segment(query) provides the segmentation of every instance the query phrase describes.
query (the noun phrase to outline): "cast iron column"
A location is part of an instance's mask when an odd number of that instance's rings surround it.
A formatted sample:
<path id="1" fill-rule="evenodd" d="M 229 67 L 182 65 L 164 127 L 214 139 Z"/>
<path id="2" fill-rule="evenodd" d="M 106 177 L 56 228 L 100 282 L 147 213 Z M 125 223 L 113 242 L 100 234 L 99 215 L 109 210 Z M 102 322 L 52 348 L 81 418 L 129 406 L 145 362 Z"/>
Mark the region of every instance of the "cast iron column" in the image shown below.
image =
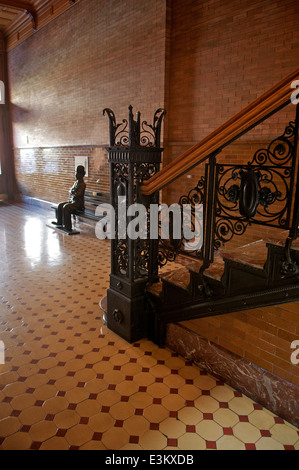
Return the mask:
<path id="1" fill-rule="evenodd" d="M 103 111 L 109 118 L 110 147 L 108 147 L 110 168 L 110 185 L 111 203 L 115 212 L 115 238 L 111 238 L 111 263 L 110 286 L 107 292 L 107 327 L 130 343 L 147 336 L 148 326 L 145 298 L 146 286 L 157 278 L 158 272 L 158 240 L 150 240 L 148 223 L 146 236 L 135 240 L 129 237 L 126 229 L 134 217 L 127 215 L 127 209 L 134 204 L 143 204 L 146 208 L 149 221 L 150 204 L 159 203 L 159 193 L 147 198 L 142 197 L 140 189 L 143 181 L 149 178 L 159 171 L 160 167 L 162 151 L 160 144 L 161 125 L 165 111 L 161 109 L 156 111 L 152 125 L 140 121 L 140 112 L 135 121 L 131 106 L 129 106 L 129 120 L 124 119 L 121 124 L 116 124 L 114 112 L 108 108 Z"/>

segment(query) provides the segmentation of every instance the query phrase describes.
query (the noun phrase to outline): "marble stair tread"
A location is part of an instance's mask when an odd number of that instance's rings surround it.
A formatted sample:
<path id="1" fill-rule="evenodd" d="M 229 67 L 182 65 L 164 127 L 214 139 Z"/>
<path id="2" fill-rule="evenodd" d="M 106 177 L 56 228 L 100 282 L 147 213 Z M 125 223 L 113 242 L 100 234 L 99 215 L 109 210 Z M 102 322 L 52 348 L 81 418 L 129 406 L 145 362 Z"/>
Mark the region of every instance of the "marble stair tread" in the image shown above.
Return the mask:
<path id="1" fill-rule="evenodd" d="M 173 271 L 163 274 L 160 276 L 162 281 L 167 283 L 172 284 L 185 290 L 187 290 L 190 282 L 190 273 L 188 268 L 186 267 L 181 267 L 183 268 L 176 269 Z"/>
<path id="2" fill-rule="evenodd" d="M 263 269 L 265 264 L 267 260 L 268 253 L 268 249 L 265 240 L 259 240 L 257 241 L 237 248 L 237 249 L 230 251 L 231 250 L 224 251 L 222 256 L 224 260 L 230 260 L 260 269 Z"/>
<path id="3" fill-rule="evenodd" d="M 275 245 L 282 247 L 284 247 L 288 236 L 288 232 L 283 232 L 281 236 L 282 237 L 275 237 L 275 238 L 270 236 L 270 237 L 265 238 L 265 242 L 268 244 Z M 298 251 L 299 249 L 299 237 L 292 242 L 291 248 L 294 250 Z"/>
<path id="4" fill-rule="evenodd" d="M 217 253 L 212 264 L 204 271 L 205 276 L 213 279 L 219 281 L 221 281 L 222 276 L 224 272 L 225 264 L 225 263 L 221 255 L 221 253 Z M 199 272 L 200 269 L 202 265 L 202 262 L 198 261 L 188 265 L 188 269 L 191 271 L 195 272 Z"/>

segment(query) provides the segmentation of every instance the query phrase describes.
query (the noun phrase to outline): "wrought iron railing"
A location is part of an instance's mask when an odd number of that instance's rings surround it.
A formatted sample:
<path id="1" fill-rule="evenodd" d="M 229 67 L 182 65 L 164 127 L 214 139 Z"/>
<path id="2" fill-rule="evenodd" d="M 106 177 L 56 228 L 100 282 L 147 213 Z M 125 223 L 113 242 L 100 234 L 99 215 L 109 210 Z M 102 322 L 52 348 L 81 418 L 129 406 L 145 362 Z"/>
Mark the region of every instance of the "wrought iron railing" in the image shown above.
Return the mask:
<path id="1" fill-rule="evenodd" d="M 282 135 L 276 138 L 267 146 L 256 151 L 250 161 L 245 164 L 229 164 L 217 163 L 216 154 L 212 154 L 206 163 L 205 176 L 201 177 L 196 186 L 187 195 L 180 198 L 179 204 L 191 204 L 192 208 L 193 226 L 195 215 L 195 207 L 198 203 L 203 205 L 203 243 L 201 248 L 193 252 L 184 250 L 184 241 L 183 237 L 179 240 L 160 241 L 159 248 L 159 261 L 161 266 L 176 259 L 177 255 L 182 254 L 202 260 L 201 275 L 213 263 L 215 251 L 222 247 L 235 236 L 242 236 L 250 225 L 259 225 L 281 229 L 290 231 L 285 244 L 286 253 L 285 261 L 282 265 L 282 273 L 286 274 L 289 270 L 293 272 L 299 272 L 299 267 L 292 261 L 290 252 L 293 240 L 298 237 L 299 191 L 299 179 L 297 155 L 298 145 L 298 135 L 299 109 L 297 104 L 295 120 L 290 122 Z"/>

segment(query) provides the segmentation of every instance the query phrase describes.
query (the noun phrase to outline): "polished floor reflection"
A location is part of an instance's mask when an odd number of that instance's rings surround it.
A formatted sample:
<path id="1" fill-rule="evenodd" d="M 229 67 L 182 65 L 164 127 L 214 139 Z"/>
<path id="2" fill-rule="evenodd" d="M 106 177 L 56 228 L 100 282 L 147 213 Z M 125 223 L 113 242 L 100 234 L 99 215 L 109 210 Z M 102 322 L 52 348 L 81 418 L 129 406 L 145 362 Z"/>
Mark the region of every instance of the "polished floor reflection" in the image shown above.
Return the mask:
<path id="1" fill-rule="evenodd" d="M 4 345 L 5 361 L 0 367 L 0 449 L 88 449 L 111 450 L 122 449 L 181 450 L 224 449 L 299 449 L 299 434 L 295 427 L 167 349 L 158 347 L 146 339 L 130 345 L 107 329 L 103 321 L 99 303 L 108 288 L 110 267 L 110 242 L 97 240 L 91 228 L 81 227 L 81 234 L 70 237 L 45 226 L 52 214 L 23 205 L 0 205 L 1 268 L 0 273 L 0 342 Z"/>

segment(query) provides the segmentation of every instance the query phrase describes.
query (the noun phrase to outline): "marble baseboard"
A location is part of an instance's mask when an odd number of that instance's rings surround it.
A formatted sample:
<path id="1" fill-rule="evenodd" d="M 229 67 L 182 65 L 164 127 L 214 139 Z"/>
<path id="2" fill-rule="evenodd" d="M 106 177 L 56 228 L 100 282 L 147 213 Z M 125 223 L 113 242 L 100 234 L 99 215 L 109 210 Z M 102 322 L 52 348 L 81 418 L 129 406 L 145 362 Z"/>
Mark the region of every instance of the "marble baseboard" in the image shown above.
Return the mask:
<path id="1" fill-rule="evenodd" d="M 36 198 L 23 195 L 21 195 L 21 201 L 27 204 L 44 209 L 49 210 L 51 210 L 52 202 L 47 201 Z"/>
<path id="2" fill-rule="evenodd" d="M 265 370 L 253 363 L 221 347 L 202 337 L 190 330 L 178 324 L 169 324 L 167 328 L 166 345 L 172 350 L 178 353 L 187 359 L 197 364 L 199 368 L 206 371 L 212 375 L 250 398 L 295 426 L 299 427 L 299 388 L 285 380 Z"/>

